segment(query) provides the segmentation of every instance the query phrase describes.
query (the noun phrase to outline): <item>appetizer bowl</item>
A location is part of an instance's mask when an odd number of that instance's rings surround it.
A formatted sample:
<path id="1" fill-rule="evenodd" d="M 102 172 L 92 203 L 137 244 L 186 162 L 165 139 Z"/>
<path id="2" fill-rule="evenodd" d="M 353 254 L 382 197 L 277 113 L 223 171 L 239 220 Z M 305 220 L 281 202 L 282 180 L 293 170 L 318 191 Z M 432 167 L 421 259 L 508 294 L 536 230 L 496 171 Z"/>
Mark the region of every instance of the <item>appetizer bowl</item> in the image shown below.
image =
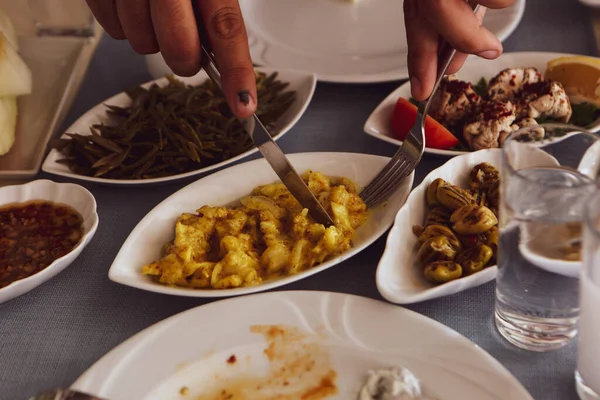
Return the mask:
<path id="1" fill-rule="evenodd" d="M 58 183 L 48 180 L 37 180 L 26 184 L 7 186 L 0 188 L 0 207 L 32 201 L 46 201 L 69 206 L 79 213 L 83 220 L 82 224 L 83 234 L 76 246 L 68 253 L 54 261 L 44 269 L 26 278 L 14 282 L 5 287 L 0 289 L 0 304 L 30 291 L 53 277 L 65 269 L 77 258 L 93 237 L 98 225 L 99 219 L 96 209 L 96 202 L 94 196 L 86 189 L 79 185 L 68 183 Z"/>
<path id="2" fill-rule="evenodd" d="M 506 68 L 517 67 L 533 67 L 544 73 L 547 63 L 551 60 L 561 57 L 574 55 L 570 54 L 545 52 L 515 52 L 504 54 L 496 60 L 487 60 L 470 56 L 464 66 L 456 75 L 458 79 L 476 84 L 482 77 L 488 81 L 502 70 Z M 363 129 L 365 133 L 376 138 L 399 146 L 403 143 L 394 135 L 391 126 L 392 117 L 397 100 L 401 97 L 407 99 L 411 98 L 410 83 L 406 82 L 391 93 L 376 107 L 366 121 Z M 453 156 L 470 153 L 470 151 L 447 150 L 425 147 L 425 153 L 446 156 Z M 599 127 L 588 128 L 593 131 Z M 555 140 L 562 140 L 560 137 Z"/>
<path id="3" fill-rule="evenodd" d="M 307 270 L 275 280 L 268 280 L 258 285 L 226 289 L 196 289 L 163 285 L 142 274 L 142 267 L 160 258 L 164 244 L 173 239 L 176 221 L 182 213 L 193 212 L 204 205 L 214 206 L 235 204 L 243 197 L 250 194 L 255 187 L 276 182 L 278 178 L 264 158 L 234 166 L 210 175 L 195 182 L 176 192 L 162 202 L 141 220 L 128 237 L 116 257 L 109 271 L 109 278 L 118 283 L 149 291 L 166 294 L 194 297 L 220 297 L 249 294 L 279 287 L 305 278 L 332 267 L 360 252 L 385 233 L 392 224 L 397 211 L 404 203 L 412 187 L 414 174 L 410 175 L 396 192 L 382 205 L 370 210 L 366 222 L 356 230 L 351 248 L 338 256 Z M 309 170 L 321 172 L 329 176 L 345 177 L 354 182 L 359 189 L 371 181 L 390 159 L 386 157 L 355 153 L 335 153 L 318 152 L 293 154 L 288 156 L 298 173 Z"/>
<path id="4" fill-rule="evenodd" d="M 51 149 L 42 166 L 42 170 L 48 173 L 79 180 L 112 185 L 138 185 L 164 183 L 200 175 L 236 162 L 258 151 L 255 146 L 246 151 L 226 160 L 196 170 L 163 177 L 142 179 L 113 179 L 89 176 L 75 173 L 66 165 L 58 161 L 65 157 L 56 149 Z M 290 84 L 285 90 L 296 91 L 296 98 L 283 114 L 279 116 L 270 130 L 275 140 L 279 139 L 293 127 L 304 113 L 313 96 L 316 85 L 316 78 L 314 74 L 289 70 L 279 70 L 267 68 L 257 68 L 256 72 L 263 72 L 268 75 L 277 71 L 277 79 Z M 106 115 L 107 109 L 106 105 L 124 107 L 132 103 L 126 92 L 122 92 L 100 103 L 81 116 L 77 121 L 66 130 L 67 133 L 77 133 L 83 135 L 91 135 L 90 128 L 93 124 L 105 123 L 109 120 Z M 186 84 L 193 85 L 200 85 L 209 79 L 203 70 L 193 77 L 174 77 Z M 156 84 L 162 87 L 168 84 L 168 80 L 164 77 L 143 84 L 144 89 Z M 61 138 L 68 138 L 66 132 Z"/>
<path id="5" fill-rule="evenodd" d="M 413 225 L 423 225 L 427 213 L 426 194 L 429 184 L 437 178 L 441 178 L 453 184 L 466 187 L 471 169 L 476 165 L 485 161 L 499 168 L 502 154 L 501 149 L 489 149 L 470 153 L 453 158 L 426 176 L 420 185 L 413 190 L 405 203 L 396 215 L 394 225 L 388 236 L 386 247 L 377 267 L 376 276 L 376 284 L 381 295 L 391 302 L 399 304 L 407 304 L 420 302 L 457 293 L 484 284 L 496 278 L 497 266 L 490 266 L 478 272 L 443 284 L 435 285 L 429 282 L 425 278 L 417 257 L 418 241 L 412 230 Z"/>

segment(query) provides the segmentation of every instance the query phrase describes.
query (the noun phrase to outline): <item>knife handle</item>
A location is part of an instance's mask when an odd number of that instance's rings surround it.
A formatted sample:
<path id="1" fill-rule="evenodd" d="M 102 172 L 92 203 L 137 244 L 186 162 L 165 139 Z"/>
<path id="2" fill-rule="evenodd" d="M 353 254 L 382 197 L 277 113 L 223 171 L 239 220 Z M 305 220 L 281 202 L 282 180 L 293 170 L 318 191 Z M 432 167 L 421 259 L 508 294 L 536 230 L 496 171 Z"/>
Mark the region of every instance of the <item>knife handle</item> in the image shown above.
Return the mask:
<path id="1" fill-rule="evenodd" d="M 201 46 L 201 65 L 209 77 L 222 92 L 222 84 L 221 77 L 212 49 L 211 43 L 199 9 L 199 0 L 191 0 L 192 4 Z"/>

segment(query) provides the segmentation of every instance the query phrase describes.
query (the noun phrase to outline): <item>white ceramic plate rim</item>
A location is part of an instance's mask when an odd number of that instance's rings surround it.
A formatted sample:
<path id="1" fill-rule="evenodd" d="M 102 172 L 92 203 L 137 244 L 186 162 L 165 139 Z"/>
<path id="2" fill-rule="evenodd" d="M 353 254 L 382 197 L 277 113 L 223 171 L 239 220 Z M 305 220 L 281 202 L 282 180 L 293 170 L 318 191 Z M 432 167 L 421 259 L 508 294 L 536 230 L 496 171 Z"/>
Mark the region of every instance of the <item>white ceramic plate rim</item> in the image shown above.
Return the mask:
<path id="1" fill-rule="evenodd" d="M 413 268 L 413 265 L 399 265 L 397 257 L 401 256 L 396 249 L 396 243 L 403 238 L 402 232 L 407 229 L 405 216 L 413 203 L 425 201 L 424 197 L 429 183 L 441 176 L 443 172 L 448 171 L 461 170 L 475 165 L 480 162 L 489 161 L 493 157 L 497 160 L 496 167 L 500 169 L 501 149 L 488 149 L 468 153 L 451 159 L 441 166 L 428 174 L 423 180 L 411 193 L 402 208 L 398 211 L 393 226 L 388 235 L 384 252 L 378 264 L 376 275 L 377 288 L 381 295 L 389 301 L 398 304 L 407 304 L 420 302 L 453 294 L 487 283 L 495 279 L 497 272 L 497 265 L 490 266 L 475 274 L 439 285 L 434 285 L 415 294 L 407 294 L 392 290 L 388 282 L 389 275 L 397 275 L 396 268 Z"/>
<path id="2" fill-rule="evenodd" d="M 416 312 L 373 299 L 349 294 L 315 291 L 286 291 L 256 294 L 242 298 L 232 298 L 197 307 L 180 313 L 154 324 L 126 340 L 103 356 L 78 378 L 71 386 L 74 389 L 98 395 L 105 395 L 104 388 L 113 371 L 118 370 L 122 363 L 147 347 L 146 342 L 150 340 L 157 341 L 167 346 L 171 339 L 178 336 L 177 323 L 188 319 L 197 323 L 211 319 L 215 315 L 231 315 L 240 312 L 240 308 L 250 303 L 250 314 L 262 313 L 260 305 L 286 303 L 293 307 L 298 326 L 314 329 L 313 324 L 318 323 L 326 328 L 335 338 L 336 342 L 341 341 L 355 347 L 365 346 L 353 336 L 349 326 L 336 326 L 335 321 L 330 321 L 327 308 L 323 310 L 317 318 L 312 317 L 310 323 L 306 317 L 310 307 L 316 303 L 324 307 L 341 304 L 353 304 L 352 310 L 359 317 L 374 309 L 385 311 L 385 316 L 403 323 L 415 330 L 433 332 L 438 341 L 444 343 L 443 349 L 448 353 L 461 353 L 465 359 L 471 359 L 471 367 L 490 370 L 506 384 L 506 390 L 517 396 L 514 400 L 533 400 L 530 394 L 508 370 L 487 352 L 464 336 L 442 324 Z M 279 315 L 271 315 L 269 324 L 278 324 Z M 394 351 L 399 358 L 408 345 Z M 252 316 L 251 319 L 262 325 L 265 319 Z M 382 357 L 381 350 L 373 356 Z M 231 342 L 232 349 L 240 344 Z M 418 343 L 410 343 L 414 347 L 418 347 Z M 177 366 L 172 366 L 173 371 L 177 371 Z"/>
<path id="3" fill-rule="evenodd" d="M 153 282 L 149 278 L 142 280 L 133 280 L 128 276 L 131 272 L 132 266 L 121 267 L 119 263 L 126 263 L 121 259 L 126 258 L 130 239 L 134 240 L 144 229 L 158 211 L 170 202 L 172 198 L 186 192 L 194 193 L 206 183 L 219 180 L 222 175 L 232 175 L 238 172 L 248 171 L 254 168 L 270 168 L 265 159 L 257 159 L 233 166 L 203 178 L 186 186 L 165 199 L 151 210 L 136 226 L 125 241 L 114 260 L 108 272 L 109 279 L 115 282 L 140 289 L 165 294 L 192 297 L 225 297 L 242 295 L 259 292 L 279 287 L 308 277 L 330 268 L 354 256 L 369 246 L 386 232 L 393 223 L 393 218 L 377 227 L 368 238 L 340 255 L 326 262 L 297 274 L 274 280 L 266 281 L 258 285 L 231 289 L 195 289 L 167 286 Z M 382 156 L 358 153 L 328 152 L 310 152 L 308 153 L 297 153 L 288 155 L 289 160 L 296 166 L 303 160 L 317 156 L 324 159 L 329 159 L 335 157 L 347 157 L 351 159 L 375 160 L 382 161 L 382 168 L 389 158 Z M 392 196 L 400 196 L 398 209 L 405 202 L 409 195 L 414 179 L 414 171 Z M 142 274 L 136 270 L 135 274 Z M 318 170 L 318 165 L 313 168 Z"/>
<path id="4" fill-rule="evenodd" d="M 393 81 L 405 79 L 409 77 L 406 62 L 403 62 L 397 70 L 379 73 L 343 74 L 335 74 L 321 73 L 314 71 L 319 81 L 334 83 L 353 83 L 360 84 L 377 83 Z M 517 0 L 514 5 L 516 16 L 512 20 L 508 21 L 505 26 L 495 34 L 501 42 L 507 39 L 515 30 L 521 21 L 525 10 L 526 0 Z M 256 40 L 254 41 L 250 40 L 250 46 L 253 57 L 258 65 L 269 66 L 273 66 L 260 61 L 263 59 L 260 55 L 262 52 L 262 42 Z M 248 28 L 251 33 L 252 28 L 251 26 Z"/>
<path id="5" fill-rule="evenodd" d="M 11 292 L 19 292 L 22 287 L 29 285 L 31 281 L 38 280 L 40 284 L 50 279 L 61 270 L 58 265 L 64 260 L 74 253 L 80 252 L 92 239 L 97 229 L 99 221 L 99 217 L 97 213 L 97 204 L 93 195 L 85 188 L 79 185 L 71 183 L 59 183 L 44 179 L 40 179 L 21 185 L 11 185 L 0 188 L 0 194 L 4 191 L 12 190 L 14 188 L 20 186 L 22 191 L 27 191 L 36 186 L 47 184 L 51 184 L 58 187 L 68 187 L 72 191 L 77 191 L 83 193 L 88 199 L 91 205 L 91 224 L 90 228 L 86 230 L 77 245 L 68 253 L 54 260 L 49 266 L 38 272 L 25 278 L 16 281 L 3 288 L 0 288 L 0 297 L 4 297 L 11 298 Z M 42 196 L 36 196 L 36 198 L 32 198 L 24 201 L 40 200 L 42 201 L 47 200 Z M 0 203 L 1 208 L 14 202 L 6 203 Z M 62 204 L 70 205 L 66 202 Z M 63 269 L 69 265 L 64 265 Z M 26 291 L 33 290 L 32 288 Z"/>
<path id="6" fill-rule="evenodd" d="M 50 150 L 42 166 L 42 171 L 55 175 L 62 176 L 79 180 L 109 185 L 125 186 L 132 185 L 148 185 L 175 181 L 203 174 L 236 162 L 257 152 L 258 148 L 254 147 L 236 156 L 213 165 L 189 172 L 163 177 L 137 180 L 131 179 L 111 179 L 99 178 L 76 174 L 57 163 L 58 159 L 62 158 L 59 152 L 55 149 Z M 292 128 L 303 115 L 311 101 L 316 87 L 316 76 L 311 73 L 289 69 L 263 68 L 256 68 L 256 71 L 268 73 L 279 72 L 278 78 L 285 80 L 287 76 L 292 75 L 299 79 L 303 78 L 311 81 L 308 90 L 302 94 L 307 98 L 301 103 L 298 110 L 286 125 L 281 127 L 280 132 L 273 136 L 273 140 L 278 140 Z M 73 132 L 74 128 L 93 115 L 104 115 L 106 109 L 105 104 L 111 104 L 122 101 L 126 95 L 124 91 L 105 100 L 93 107 L 81 116 L 65 132 Z M 197 85 L 209 78 L 203 70 L 193 77 L 175 77 L 185 82 Z M 148 87 L 155 83 L 166 84 L 167 80 L 163 77 L 142 84 L 143 87 Z M 86 135 L 90 134 L 88 130 L 77 132 Z M 64 133 L 61 138 L 67 138 Z"/>
<path id="7" fill-rule="evenodd" d="M 373 111 L 367 119 L 364 125 L 363 130 L 366 134 L 389 143 L 400 146 L 403 142 L 393 137 L 390 131 L 381 131 L 377 128 L 378 122 L 382 119 L 390 119 L 394 107 L 399 97 L 410 98 L 410 82 L 405 82 L 386 97 Z M 486 60 L 470 56 L 462 70 L 457 73 L 458 79 L 465 79 L 473 82 L 481 77 L 472 78 L 464 75 L 469 73 L 464 73 L 464 68 L 476 68 L 477 65 L 486 64 L 485 70 L 493 68 L 495 64 L 503 63 L 505 59 L 514 59 L 515 66 L 519 66 L 519 59 L 525 59 L 528 67 L 532 62 L 527 60 L 537 59 L 536 64 L 544 64 L 542 71 L 543 72 L 546 62 L 554 58 L 576 55 L 568 53 L 538 52 L 513 52 L 504 54 L 496 60 Z M 425 147 L 425 153 L 443 156 L 453 156 L 472 153 L 472 152 L 436 149 Z M 502 68 L 498 68 L 498 73 Z M 386 126 L 390 123 L 386 121 Z"/>

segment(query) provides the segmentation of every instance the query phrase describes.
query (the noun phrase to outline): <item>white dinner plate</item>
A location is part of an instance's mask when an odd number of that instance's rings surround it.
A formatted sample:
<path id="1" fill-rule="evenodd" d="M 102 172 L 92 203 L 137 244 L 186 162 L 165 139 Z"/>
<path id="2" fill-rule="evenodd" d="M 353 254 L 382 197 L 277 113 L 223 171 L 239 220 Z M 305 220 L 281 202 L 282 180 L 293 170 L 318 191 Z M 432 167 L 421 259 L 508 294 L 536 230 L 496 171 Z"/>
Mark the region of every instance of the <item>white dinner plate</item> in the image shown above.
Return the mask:
<path id="1" fill-rule="evenodd" d="M 31 201 L 48 201 L 69 206 L 76 210 L 82 217 L 83 236 L 78 243 L 70 252 L 55 260 L 48 266 L 42 270 L 26 278 L 16 281 L 5 287 L 0 289 L 0 303 L 11 300 L 32 290 L 55 276 L 66 268 L 77 258 L 93 237 L 97 228 L 99 219 L 96 208 L 96 202 L 94 196 L 86 189 L 79 185 L 68 183 L 58 183 L 48 180 L 37 180 L 24 184 L 7 186 L 0 188 L 0 207 L 15 203 L 23 203 Z"/>
<path id="2" fill-rule="evenodd" d="M 359 0 L 355 3 L 347 0 L 246 0 L 240 1 L 249 37 L 251 54 L 254 62 L 259 65 L 281 68 L 291 68 L 314 72 L 321 81 L 348 83 L 364 83 L 390 81 L 408 78 L 406 61 L 407 45 L 404 24 L 402 0 Z M 522 18 L 526 0 L 517 0 L 513 6 L 502 10 L 488 10 L 483 24 L 503 41 L 512 33 Z"/>
<path id="3" fill-rule="evenodd" d="M 429 184 L 437 178 L 441 178 L 453 184 L 466 188 L 469 178 L 469 173 L 474 166 L 482 162 L 488 162 L 500 169 L 502 151 L 498 148 L 473 152 L 453 158 L 426 176 L 420 185 L 411 192 L 405 204 L 397 213 L 394 224 L 388 236 L 385 250 L 377 268 L 376 281 L 379 292 L 385 298 L 393 303 L 402 304 L 415 303 L 449 295 L 481 285 L 495 279 L 497 271 L 497 266 L 490 266 L 477 273 L 439 285 L 435 285 L 427 281 L 423 275 L 423 270 L 419 263 L 417 255 L 418 249 L 418 241 L 412 230 L 413 225 L 423 225 L 427 216 L 426 192 Z"/>
<path id="4" fill-rule="evenodd" d="M 221 388 L 235 390 L 245 375 L 268 377 L 271 367 L 289 365 L 296 361 L 297 376 L 290 378 L 287 386 L 281 385 L 282 377 L 295 374 L 282 371 L 274 376 L 270 385 L 286 399 L 309 398 L 290 395 L 288 390 L 309 391 L 311 387 L 323 387 L 319 379 L 332 370 L 336 375 L 332 382 L 339 393 L 329 397 L 316 395 L 310 398 L 317 400 L 354 400 L 368 370 L 396 366 L 406 367 L 420 379 L 427 395 L 439 400 L 533 400 L 524 387 L 494 358 L 463 336 L 443 325 L 417 313 L 379 301 L 346 294 L 310 291 L 301 292 L 290 291 L 268 293 L 220 301 L 192 309 L 164 320 L 130 338 L 99 360 L 74 383 L 72 387 L 110 400 L 205 400 L 201 392 Z M 264 336 L 250 331 L 253 326 L 276 327 L 287 336 L 279 337 L 279 341 L 265 340 Z M 276 397 L 248 396 L 232 397 L 241 400 L 268 400 Z M 286 358 L 275 357 L 271 364 L 265 355 L 280 356 L 285 354 Z M 259 379 L 246 378 L 246 388 Z M 313 361 L 318 363 L 307 371 L 302 369 Z M 298 332 L 298 340 L 290 335 Z"/>
<path id="5" fill-rule="evenodd" d="M 505 68 L 514 67 L 534 67 L 544 73 L 548 61 L 560 57 L 574 55 L 563 53 L 535 52 L 516 52 L 504 54 L 495 60 L 486 60 L 474 56 L 470 56 L 464 66 L 456 75 L 461 80 L 476 83 L 483 77 L 489 80 Z M 391 93 L 378 105 L 368 118 L 364 126 L 364 132 L 376 138 L 399 146 L 402 142 L 394 137 L 390 126 L 393 111 L 398 97 L 411 98 L 410 83 L 406 82 Z M 425 153 L 447 156 L 454 156 L 469 153 L 464 151 L 444 150 L 426 148 Z M 563 137 L 556 140 L 565 140 Z"/>
<path id="6" fill-rule="evenodd" d="M 247 294 L 267 290 L 300 280 L 336 265 L 361 251 L 386 232 L 392 224 L 396 212 L 404 203 L 410 192 L 414 177 L 414 172 L 409 176 L 387 202 L 371 210 L 368 219 L 356 232 L 351 249 L 324 263 L 300 273 L 276 280 L 269 280 L 259 285 L 230 289 L 196 289 L 167 286 L 157 283 L 149 277 L 141 274 L 142 267 L 160 257 L 164 244 L 173 239 L 175 224 L 181 213 L 193 213 L 203 205 L 214 206 L 232 204 L 249 194 L 257 186 L 272 183 L 279 179 L 265 159 L 257 159 L 219 171 L 195 182 L 174 193 L 158 205 L 138 223 L 121 248 L 109 270 L 109 278 L 115 282 L 149 291 L 166 294 L 195 297 L 221 297 Z M 331 176 L 345 177 L 353 181 L 359 189 L 371 181 L 390 160 L 386 157 L 355 153 L 335 153 L 318 152 L 310 153 L 289 154 L 289 160 L 300 174 L 310 169 Z M 343 275 L 343 269 L 339 273 Z"/>
<path id="7" fill-rule="evenodd" d="M 278 79 L 289 84 L 286 90 L 292 90 L 297 92 L 295 100 L 286 111 L 279 117 L 270 131 L 274 139 L 278 140 L 294 126 L 304 113 L 313 96 L 316 85 L 316 78 L 314 74 L 290 70 L 284 70 L 268 68 L 258 68 L 255 70 L 267 73 L 278 72 Z M 114 185 L 138 185 L 162 183 L 200 175 L 233 163 L 255 153 L 258 149 L 255 147 L 229 159 L 207 167 L 184 173 L 164 177 L 147 179 L 114 179 L 86 176 L 74 173 L 66 165 L 56 162 L 64 157 L 58 150 L 52 149 L 47 156 L 42 166 L 42 170 L 48 173 L 85 181 Z M 90 135 L 89 127 L 94 124 L 107 121 L 106 112 L 106 105 L 126 106 L 130 104 L 130 99 L 124 91 L 100 103 L 81 116 L 66 132 Z M 193 77 L 176 77 L 185 83 L 192 85 L 199 85 L 209 78 L 203 70 Z M 168 83 L 167 79 L 163 77 L 153 81 L 145 83 L 144 88 L 156 83 L 162 86 Z"/>

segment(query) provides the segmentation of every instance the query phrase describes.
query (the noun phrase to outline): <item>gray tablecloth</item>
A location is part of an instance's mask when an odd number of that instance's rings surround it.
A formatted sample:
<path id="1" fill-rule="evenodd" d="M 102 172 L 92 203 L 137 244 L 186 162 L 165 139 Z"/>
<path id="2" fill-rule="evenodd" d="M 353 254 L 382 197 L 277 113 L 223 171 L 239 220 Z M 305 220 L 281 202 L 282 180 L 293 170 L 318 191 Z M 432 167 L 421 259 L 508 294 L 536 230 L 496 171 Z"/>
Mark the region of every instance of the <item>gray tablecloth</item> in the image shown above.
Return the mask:
<path id="1" fill-rule="evenodd" d="M 153 294 L 113 283 L 107 279 L 107 271 L 121 245 L 135 225 L 151 208 L 190 181 L 162 186 L 132 189 L 87 185 L 97 198 L 101 221 L 96 236 L 74 264 L 52 280 L 27 294 L 0 306 L 0 400 L 21 400 L 48 387 L 67 386 L 104 354 L 127 338 L 158 321 L 182 311 L 206 303 L 207 300 Z M 573 373 L 576 361 L 575 343 L 554 353 L 538 354 L 518 350 L 500 339 L 492 323 L 494 284 L 492 283 L 455 295 L 407 307 L 441 322 L 468 337 L 505 365 L 527 388 L 535 399 L 558 400 L 576 399 Z M 371 111 L 399 82 L 357 86 L 319 83 L 313 100 L 303 118 L 279 143 L 285 152 L 328 151 L 363 152 L 391 156 L 396 148 L 364 134 L 361 127 Z M 528 0 L 524 19 L 516 31 L 505 43 L 505 51 L 533 50 L 596 54 L 591 23 L 585 8 L 575 0 Z M 78 97 L 65 124 L 65 128 L 87 109 L 123 89 L 150 79 L 142 57 L 136 56 L 125 43 L 105 39 L 100 45 Z M 341 265 L 286 287 L 281 290 L 317 290 L 343 292 L 381 299 L 375 285 L 375 267 L 384 247 L 384 237 L 369 248 Z M 427 172 L 443 163 L 446 159 L 426 156 L 418 167 L 415 182 L 419 183 Z"/>

